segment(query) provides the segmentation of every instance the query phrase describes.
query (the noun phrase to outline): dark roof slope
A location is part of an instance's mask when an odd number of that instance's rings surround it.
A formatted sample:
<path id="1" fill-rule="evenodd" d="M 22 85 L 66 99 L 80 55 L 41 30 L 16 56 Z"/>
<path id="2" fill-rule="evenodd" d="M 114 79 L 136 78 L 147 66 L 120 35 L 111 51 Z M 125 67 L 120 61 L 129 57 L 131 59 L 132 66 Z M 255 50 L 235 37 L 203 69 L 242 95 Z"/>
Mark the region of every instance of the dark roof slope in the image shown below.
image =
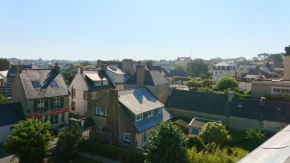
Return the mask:
<path id="1" fill-rule="evenodd" d="M 18 103 L 14 103 L 4 104 L 0 105 L 0 127 L 10 125 L 17 124 L 19 121 L 24 120 L 25 120 L 25 116 L 23 112 L 21 103 L 19 101 Z"/>
<path id="2" fill-rule="evenodd" d="M 123 65 L 123 62 L 121 61 L 99 61 L 103 64 L 109 65 L 113 64 L 118 65 L 116 66 L 120 69 L 122 69 Z M 100 66 L 99 64 L 98 66 Z"/>
<path id="3" fill-rule="evenodd" d="M 187 73 L 183 70 L 170 70 L 171 75 L 173 76 L 184 77 L 188 77 Z"/>
<path id="4" fill-rule="evenodd" d="M 175 108 L 184 110 L 195 111 L 203 112 L 213 114 L 223 115 L 227 115 L 227 111 L 228 105 L 227 100 L 228 96 L 226 95 L 220 94 L 216 94 L 200 92 L 188 91 L 178 90 L 174 90 L 172 94 L 169 98 L 166 106 L 170 108 Z"/>
<path id="5" fill-rule="evenodd" d="M 171 72 L 170 74 L 169 70 L 167 70 L 163 68 L 162 69 L 163 74 L 164 73 L 166 77 L 172 77 Z"/>
<path id="6" fill-rule="evenodd" d="M 107 75 L 104 71 L 98 70 L 94 70 L 92 71 L 84 71 L 83 74 L 86 81 L 90 90 L 95 90 L 106 89 L 115 88 L 115 87 L 108 76 Z M 94 74 L 98 75 L 100 79 L 104 79 L 103 78 L 107 79 L 108 83 L 108 85 L 105 85 L 95 86 L 94 81 L 93 81 L 87 76 L 85 75 L 88 74 Z"/>
<path id="7" fill-rule="evenodd" d="M 22 72 L 20 76 L 23 86 L 27 99 L 35 99 L 40 98 L 51 97 L 69 95 L 69 92 L 66 84 L 61 74 L 62 73 L 56 73 L 58 72 L 54 69 L 25 69 L 27 70 L 22 70 Z M 34 88 L 33 84 L 32 83 L 33 81 L 37 81 L 41 83 L 41 88 Z M 50 84 L 53 80 L 54 81 L 58 84 L 57 85 L 52 87 Z"/>
<path id="8" fill-rule="evenodd" d="M 7 76 L 8 77 L 16 78 L 15 77 L 16 72 L 17 74 L 17 66 L 19 65 L 12 65 L 9 70 Z M 21 65 L 22 67 L 22 69 L 31 69 L 32 68 L 31 65 Z"/>
<path id="9" fill-rule="evenodd" d="M 161 73 L 157 70 L 146 70 L 145 73 L 145 78 L 144 85 L 151 85 L 155 86 L 164 84 L 168 84 L 169 83 Z M 137 78 L 137 73 L 132 74 L 129 78 L 125 83 L 126 84 L 136 84 Z"/>

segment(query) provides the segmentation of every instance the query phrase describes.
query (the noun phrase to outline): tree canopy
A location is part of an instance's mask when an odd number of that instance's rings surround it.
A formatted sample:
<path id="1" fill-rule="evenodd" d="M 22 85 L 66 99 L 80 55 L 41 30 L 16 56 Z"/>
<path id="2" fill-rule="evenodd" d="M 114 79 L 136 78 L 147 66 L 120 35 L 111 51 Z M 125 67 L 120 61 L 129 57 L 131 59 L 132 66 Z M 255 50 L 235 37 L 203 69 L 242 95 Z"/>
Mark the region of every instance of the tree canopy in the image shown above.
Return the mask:
<path id="1" fill-rule="evenodd" d="M 10 63 L 8 60 L 1 58 L 0 59 L 0 71 L 4 71 L 9 69 Z"/>
<path id="2" fill-rule="evenodd" d="M 20 163 L 39 163 L 43 162 L 43 159 L 51 152 L 50 141 L 54 139 L 49 131 L 49 127 L 50 125 L 49 121 L 43 122 L 39 121 L 36 119 L 28 119 L 25 121 L 20 121 L 18 125 L 16 125 L 12 132 L 12 134 L 8 136 L 9 139 L 4 145 L 7 149 L 13 153 L 15 153 L 16 157 L 18 157 Z"/>
<path id="3" fill-rule="evenodd" d="M 200 133 L 199 134 L 202 139 L 205 143 L 211 143 L 213 142 L 217 144 L 217 145 L 221 145 L 226 141 L 228 133 L 226 130 L 225 126 L 224 126 L 221 124 L 214 122 L 208 122 L 202 129 Z"/>
<path id="4" fill-rule="evenodd" d="M 5 98 L 6 97 L 2 94 L 0 94 L 0 104 L 5 104 L 9 103 L 9 100 Z"/>
<path id="5" fill-rule="evenodd" d="M 185 67 L 184 67 L 180 65 L 175 65 L 173 69 L 176 70 L 185 70 Z"/>
<path id="6" fill-rule="evenodd" d="M 202 74 L 207 74 L 208 70 L 208 65 L 201 59 L 195 59 L 190 61 L 189 61 L 186 66 L 186 70 L 188 74 L 192 77 L 199 77 L 201 73 Z"/>
<path id="7" fill-rule="evenodd" d="M 283 67 L 283 62 L 284 60 L 282 55 L 280 54 L 271 54 L 267 59 L 268 62 L 273 62 L 273 67 Z"/>
<path id="8" fill-rule="evenodd" d="M 145 162 L 148 163 L 175 163 L 186 162 L 187 158 L 187 141 L 188 141 L 185 135 L 178 126 L 174 125 L 171 121 L 164 121 L 159 124 L 156 130 L 151 132 L 149 138 L 145 156 L 146 158 Z"/>
<path id="9" fill-rule="evenodd" d="M 238 87 L 238 83 L 233 77 L 229 77 L 225 76 L 221 78 L 217 81 L 216 86 L 218 90 L 223 91 L 230 88 L 230 89 L 234 89 L 234 88 Z"/>

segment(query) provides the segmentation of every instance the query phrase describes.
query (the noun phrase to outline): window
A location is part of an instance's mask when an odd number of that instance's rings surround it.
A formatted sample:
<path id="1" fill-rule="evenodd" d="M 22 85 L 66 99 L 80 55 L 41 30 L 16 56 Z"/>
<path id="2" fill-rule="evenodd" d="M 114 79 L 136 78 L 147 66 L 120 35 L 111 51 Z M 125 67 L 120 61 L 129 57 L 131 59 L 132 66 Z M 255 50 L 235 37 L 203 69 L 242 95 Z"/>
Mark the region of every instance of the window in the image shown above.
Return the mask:
<path id="1" fill-rule="evenodd" d="M 35 89 L 36 88 L 40 88 L 41 86 L 40 82 L 36 81 L 33 81 L 32 83 Z"/>
<path id="2" fill-rule="evenodd" d="M 56 98 L 54 98 L 53 101 L 53 107 L 56 108 L 60 107 L 60 98 L 58 97 Z"/>
<path id="3" fill-rule="evenodd" d="M 135 122 L 139 121 L 143 119 L 143 113 L 139 114 L 137 114 L 136 117 Z"/>
<path id="4" fill-rule="evenodd" d="M 91 99 L 93 99 L 97 98 L 98 94 L 96 91 L 95 93 L 91 93 Z"/>
<path id="5" fill-rule="evenodd" d="M 157 114 L 162 113 L 162 107 L 160 107 L 159 109 L 158 107 Z"/>
<path id="6" fill-rule="evenodd" d="M 72 87 L 71 94 L 73 99 L 74 98 L 76 97 L 76 90 Z"/>
<path id="7" fill-rule="evenodd" d="M 95 86 L 97 86 L 101 85 L 101 81 L 95 81 Z"/>
<path id="8" fill-rule="evenodd" d="M 62 113 L 61 116 L 61 122 L 65 122 L 65 113 Z"/>
<path id="9" fill-rule="evenodd" d="M 130 134 L 128 133 L 124 133 L 124 141 L 130 142 Z"/>
<path id="10" fill-rule="evenodd" d="M 44 116 L 44 121 L 48 121 L 48 115 L 46 116 Z"/>
<path id="11" fill-rule="evenodd" d="M 143 133 L 142 131 L 142 142 L 146 142 L 147 140 L 147 134 L 146 129 Z"/>
<path id="12" fill-rule="evenodd" d="M 290 94 L 290 89 L 289 88 L 281 87 L 279 88 L 272 88 L 272 93 L 277 94 Z"/>
<path id="13" fill-rule="evenodd" d="M 97 131 L 98 133 L 102 133 L 103 134 L 104 133 L 104 129 L 100 126 L 97 126 Z"/>
<path id="14" fill-rule="evenodd" d="M 96 110 L 95 114 L 98 115 L 107 116 L 106 109 L 105 108 L 97 107 L 96 106 Z"/>
<path id="15" fill-rule="evenodd" d="M 76 106 L 75 101 L 71 101 L 71 110 L 76 110 Z"/>
<path id="16" fill-rule="evenodd" d="M 103 83 L 103 85 L 108 85 L 108 81 L 106 80 L 104 80 Z"/>
<path id="17" fill-rule="evenodd" d="M 39 110 L 43 110 L 44 108 L 44 99 L 39 99 L 41 100 L 37 100 L 37 109 Z"/>
<path id="18" fill-rule="evenodd" d="M 105 115 L 104 110 L 104 108 L 99 108 L 99 115 Z"/>
<path id="19" fill-rule="evenodd" d="M 50 82 L 51 87 L 57 86 L 57 83 L 55 81 L 51 81 L 53 82 Z"/>
<path id="20" fill-rule="evenodd" d="M 83 93 L 83 97 L 86 101 L 88 97 L 88 92 L 86 91 L 84 91 Z"/>
<path id="21" fill-rule="evenodd" d="M 50 120 L 51 124 L 55 124 L 58 123 L 58 114 L 54 115 L 52 115 L 50 116 Z"/>
<path id="22" fill-rule="evenodd" d="M 154 112 L 153 114 L 153 110 L 149 110 L 151 111 L 148 111 L 148 113 L 147 117 L 149 117 L 153 116 Z"/>

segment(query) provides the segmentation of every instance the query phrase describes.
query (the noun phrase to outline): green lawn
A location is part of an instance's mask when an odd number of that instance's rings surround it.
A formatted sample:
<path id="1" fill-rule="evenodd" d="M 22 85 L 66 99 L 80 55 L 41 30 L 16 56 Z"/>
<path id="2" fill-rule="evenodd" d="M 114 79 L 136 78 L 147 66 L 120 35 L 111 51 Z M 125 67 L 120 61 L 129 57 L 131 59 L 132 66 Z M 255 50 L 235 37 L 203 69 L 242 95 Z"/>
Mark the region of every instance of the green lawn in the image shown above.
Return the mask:
<path id="1" fill-rule="evenodd" d="M 87 158 L 80 156 L 74 156 L 73 158 L 69 159 L 70 160 L 64 158 L 60 156 L 59 157 L 55 156 L 57 157 L 53 157 L 47 162 L 50 163 L 103 163 L 98 161 L 97 161 Z"/>

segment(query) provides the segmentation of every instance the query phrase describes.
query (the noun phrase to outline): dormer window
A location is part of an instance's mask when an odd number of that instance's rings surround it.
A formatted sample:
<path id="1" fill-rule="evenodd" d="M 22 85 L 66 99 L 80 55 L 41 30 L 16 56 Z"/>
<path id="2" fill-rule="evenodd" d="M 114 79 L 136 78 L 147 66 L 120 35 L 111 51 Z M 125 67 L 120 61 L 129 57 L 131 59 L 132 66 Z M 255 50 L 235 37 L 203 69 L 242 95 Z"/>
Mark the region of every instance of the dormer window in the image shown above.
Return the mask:
<path id="1" fill-rule="evenodd" d="M 103 85 L 108 85 L 108 80 L 103 80 Z"/>
<path id="2" fill-rule="evenodd" d="M 35 89 L 36 88 L 40 88 L 41 86 L 40 82 L 38 81 L 33 81 L 32 83 Z"/>
<path id="3" fill-rule="evenodd" d="M 149 117 L 153 116 L 154 112 L 153 114 L 153 110 L 149 110 L 151 111 L 148 111 L 148 113 L 147 117 Z"/>
<path id="4" fill-rule="evenodd" d="M 95 86 L 97 86 L 101 85 L 101 81 L 95 81 Z"/>
<path id="5" fill-rule="evenodd" d="M 143 113 L 139 114 L 138 113 L 135 117 L 135 122 L 137 122 L 143 120 Z"/>
<path id="6" fill-rule="evenodd" d="M 162 113 L 162 107 L 160 107 L 159 109 L 158 107 L 157 114 Z"/>
<path id="7" fill-rule="evenodd" d="M 55 81 L 51 81 L 53 82 L 50 82 L 51 87 L 57 86 L 57 83 Z"/>

